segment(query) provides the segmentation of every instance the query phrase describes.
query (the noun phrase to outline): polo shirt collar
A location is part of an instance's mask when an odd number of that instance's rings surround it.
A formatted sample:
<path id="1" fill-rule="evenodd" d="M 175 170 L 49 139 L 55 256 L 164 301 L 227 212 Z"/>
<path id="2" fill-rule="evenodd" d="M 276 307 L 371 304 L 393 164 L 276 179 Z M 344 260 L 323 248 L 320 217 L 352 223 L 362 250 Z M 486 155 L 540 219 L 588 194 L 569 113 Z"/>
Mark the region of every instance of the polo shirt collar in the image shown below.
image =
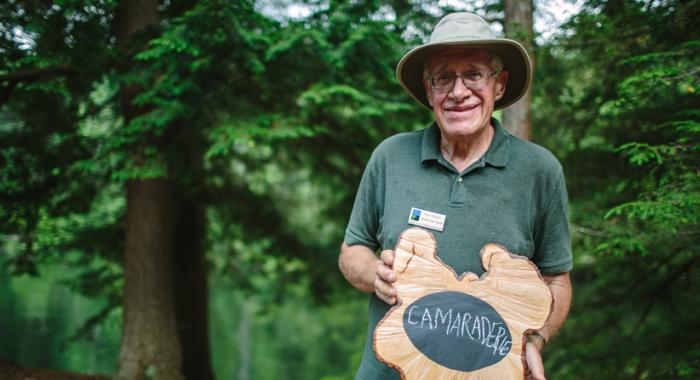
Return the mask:
<path id="1" fill-rule="evenodd" d="M 485 162 L 490 165 L 497 167 L 504 167 L 507 165 L 509 156 L 511 142 L 509 133 L 503 128 L 498 120 L 494 118 L 491 118 L 491 123 L 494 127 L 494 136 L 490 146 L 485 155 Z"/>
<path id="2" fill-rule="evenodd" d="M 490 146 L 485 155 L 484 160 L 485 164 L 497 167 L 505 167 L 508 162 L 510 147 L 510 135 L 501 125 L 497 119 L 491 118 L 491 124 L 494 128 L 494 136 Z M 431 160 L 439 160 L 440 156 L 439 144 L 440 144 L 440 129 L 434 121 L 425 131 L 423 135 L 421 149 L 421 161 L 424 162 Z"/>
<path id="3" fill-rule="evenodd" d="M 439 128 L 434 121 L 425 131 L 423 135 L 421 149 L 421 161 L 424 162 L 430 160 L 438 160 L 440 156 L 439 146 L 440 142 L 440 132 Z"/>

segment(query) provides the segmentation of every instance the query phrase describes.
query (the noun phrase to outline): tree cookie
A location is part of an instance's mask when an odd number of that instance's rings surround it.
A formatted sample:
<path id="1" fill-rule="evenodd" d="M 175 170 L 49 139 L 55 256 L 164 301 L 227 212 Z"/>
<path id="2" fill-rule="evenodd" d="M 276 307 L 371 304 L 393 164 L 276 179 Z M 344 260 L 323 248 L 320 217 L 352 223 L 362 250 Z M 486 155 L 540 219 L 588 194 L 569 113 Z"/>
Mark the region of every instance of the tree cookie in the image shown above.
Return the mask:
<path id="1" fill-rule="evenodd" d="M 434 236 L 428 231 L 418 228 L 410 228 L 403 232 L 396 247 L 393 268 L 398 275 L 395 285 L 397 292 L 397 302 L 379 323 L 374 334 L 374 350 L 379 359 L 400 372 L 402 379 L 524 379 L 526 368 L 524 359 L 525 333 L 542 326 L 549 315 L 552 307 L 552 295 L 535 265 L 524 257 L 512 254 L 497 244 L 488 244 L 481 249 L 481 262 L 486 272 L 480 279 L 475 273 L 465 273 L 459 276 L 437 256 L 437 246 Z"/>

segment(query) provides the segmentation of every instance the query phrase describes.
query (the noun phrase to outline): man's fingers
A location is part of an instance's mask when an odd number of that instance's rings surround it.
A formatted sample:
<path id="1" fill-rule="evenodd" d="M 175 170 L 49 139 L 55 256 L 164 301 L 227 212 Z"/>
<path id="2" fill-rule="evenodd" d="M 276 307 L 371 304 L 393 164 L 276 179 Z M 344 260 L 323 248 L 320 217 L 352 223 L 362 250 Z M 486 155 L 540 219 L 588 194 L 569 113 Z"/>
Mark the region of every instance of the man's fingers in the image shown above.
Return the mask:
<path id="1" fill-rule="evenodd" d="M 395 290 L 393 287 L 387 284 L 380 280 L 376 280 L 375 283 L 375 292 L 379 298 L 388 304 L 392 305 L 396 303 Z"/>
<path id="2" fill-rule="evenodd" d="M 380 255 L 380 258 L 384 263 L 385 264 L 390 267 L 393 265 L 394 259 L 394 254 L 393 250 L 383 250 Z"/>
<path id="3" fill-rule="evenodd" d="M 381 262 L 378 262 L 376 273 L 379 278 L 388 283 L 396 282 L 397 278 L 397 274 L 393 271 L 387 266 Z"/>
<path id="4" fill-rule="evenodd" d="M 529 372 L 528 379 L 537 380 L 546 380 L 544 373 L 544 369 L 543 364 L 541 353 L 538 347 L 533 343 L 528 342 L 526 345 L 526 361 L 528 366 Z"/>
<path id="5" fill-rule="evenodd" d="M 394 287 L 390 284 L 384 281 L 377 277 L 374 284 L 376 292 L 381 293 L 387 296 L 388 297 L 393 297 L 396 295 L 396 291 Z"/>
<path id="6" fill-rule="evenodd" d="M 377 295 L 381 300 L 389 305 L 392 305 L 396 303 L 396 298 L 394 297 L 387 297 L 387 296 L 380 293 L 376 293 Z"/>
<path id="7" fill-rule="evenodd" d="M 378 297 L 388 304 L 392 305 L 392 304 L 396 303 L 396 288 L 391 284 L 397 280 L 397 274 L 391 269 L 394 259 L 394 254 L 392 250 L 385 250 L 381 252 L 379 261 L 377 261 L 376 274 L 374 282 L 375 293 L 376 293 Z"/>

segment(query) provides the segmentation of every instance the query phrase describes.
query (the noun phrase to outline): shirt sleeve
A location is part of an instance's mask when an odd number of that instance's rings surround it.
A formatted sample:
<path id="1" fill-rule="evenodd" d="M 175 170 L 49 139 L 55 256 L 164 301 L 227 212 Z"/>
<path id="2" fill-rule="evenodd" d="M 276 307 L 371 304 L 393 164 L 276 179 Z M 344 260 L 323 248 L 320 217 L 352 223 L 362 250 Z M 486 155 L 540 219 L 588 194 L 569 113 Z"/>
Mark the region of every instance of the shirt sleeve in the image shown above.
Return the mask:
<path id="1" fill-rule="evenodd" d="M 548 275 L 558 274 L 570 271 L 573 266 L 571 242 L 568 219 L 568 197 L 563 172 L 559 169 L 554 184 L 554 189 L 544 202 L 545 206 L 539 216 L 535 236 L 535 251 L 533 260 L 543 274 Z"/>
<path id="2" fill-rule="evenodd" d="M 375 251 L 379 248 L 380 244 L 377 237 L 380 224 L 380 218 L 382 206 L 381 197 L 383 186 L 381 186 L 377 168 L 377 158 L 375 152 L 370 159 L 363 174 L 355 199 L 352 211 L 345 235 L 344 241 L 348 246 L 357 245 L 363 245 Z"/>

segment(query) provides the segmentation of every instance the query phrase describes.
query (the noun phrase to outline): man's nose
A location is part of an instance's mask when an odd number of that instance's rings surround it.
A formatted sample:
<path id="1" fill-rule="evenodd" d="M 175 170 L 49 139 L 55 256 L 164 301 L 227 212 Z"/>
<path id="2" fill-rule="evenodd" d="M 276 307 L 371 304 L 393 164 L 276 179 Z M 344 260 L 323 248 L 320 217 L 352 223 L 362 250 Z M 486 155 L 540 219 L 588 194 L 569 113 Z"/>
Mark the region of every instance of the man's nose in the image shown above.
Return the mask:
<path id="1" fill-rule="evenodd" d="M 472 89 L 466 86 L 463 79 L 461 77 L 457 77 L 453 86 L 452 91 L 451 89 L 450 94 L 453 98 L 460 99 L 472 95 Z"/>

